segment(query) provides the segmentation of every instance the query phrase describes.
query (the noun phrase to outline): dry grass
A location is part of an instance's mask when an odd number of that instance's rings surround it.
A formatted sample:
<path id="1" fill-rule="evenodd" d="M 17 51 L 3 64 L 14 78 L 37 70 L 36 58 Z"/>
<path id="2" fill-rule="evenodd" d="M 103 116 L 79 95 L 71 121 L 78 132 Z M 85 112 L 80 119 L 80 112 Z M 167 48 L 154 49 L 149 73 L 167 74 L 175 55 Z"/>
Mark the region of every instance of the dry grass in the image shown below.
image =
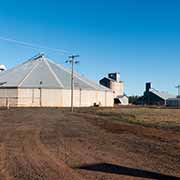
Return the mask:
<path id="1" fill-rule="evenodd" d="M 174 130 L 180 130 L 180 109 L 165 109 L 147 108 L 108 108 L 104 109 L 100 109 L 96 111 L 97 114 L 101 116 L 107 116 L 113 120 L 117 120 L 129 123 L 142 125 L 144 126 L 161 128 L 165 128 L 169 129 L 174 128 Z"/>

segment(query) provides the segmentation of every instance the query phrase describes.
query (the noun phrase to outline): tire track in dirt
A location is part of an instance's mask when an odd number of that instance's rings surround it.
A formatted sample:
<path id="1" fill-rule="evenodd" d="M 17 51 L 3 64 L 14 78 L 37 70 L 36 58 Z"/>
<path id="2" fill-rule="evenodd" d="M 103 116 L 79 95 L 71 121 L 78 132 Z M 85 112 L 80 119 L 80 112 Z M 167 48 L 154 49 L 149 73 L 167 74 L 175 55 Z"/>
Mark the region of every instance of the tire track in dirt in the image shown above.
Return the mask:
<path id="1" fill-rule="evenodd" d="M 12 176 L 11 178 L 8 171 L 8 167 L 7 162 L 8 164 L 7 160 L 7 156 L 6 153 L 5 146 L 2 142 L 0 145 L 0 178 L 1 176 L 3 180 L 12 180 Z"/>
<path id="2" fill-rule="evenodd" d="M 60 180 L 58 179 L 66 180 L 73 179 L 80 180 L 82 179 L 74 170 L 69 167 L 62 161 L 56 160 L 53 156 L 40 141 L 39 137 L 40 131 L 41 130 L 20 129 L 16 130 L 11 134 L 11 138 L 7 141 L 7 150 L 8 158 L 10 166 L 10 173 L 13 177 L 13 179 L 22 180 L 28 179 L 31 180 L 40 180 L 44 179 L 49 180 Z"/>
<path id="3" fill-rule="evenodd" d="M 94 164 L 107 163 L 126 167 L 151 171 L 174 176 L 180 176 L 179 171 L 179 139 L 180 135 L 173 130 L 167 131 L 155 128 L 148 128 L 121 122 L 113 121 L 110 116 L 106 117 L 87 112 L 85 113 L 70 113 L 65 110 L 45 108 L 41 109 L 34 109 L 26 108 L 24 109 L 12 109 L 8 111 L 0 111 L 0 180 L 8 180 L 8 178 L 15 180 L 81 180 L 82 178 L 92 180 L 107 180 L 134 179 L 134 177 L 86 170 L 78 168 L 80 167 Z"/>

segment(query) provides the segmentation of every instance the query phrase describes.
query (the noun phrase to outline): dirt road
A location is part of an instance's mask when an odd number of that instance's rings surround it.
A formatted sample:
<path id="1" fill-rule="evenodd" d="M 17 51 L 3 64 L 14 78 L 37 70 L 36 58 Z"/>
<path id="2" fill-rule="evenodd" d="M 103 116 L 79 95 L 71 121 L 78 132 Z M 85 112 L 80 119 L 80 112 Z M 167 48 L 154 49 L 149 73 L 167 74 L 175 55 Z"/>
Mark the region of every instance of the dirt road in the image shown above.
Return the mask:
<path id="1" fill-rule="evenodd" d="M 104 180 L 149 179 L 180 179 L 180 150 L 180 131 L 178 128 L 172 129 L 167 129 L 151 127 L 146 127 L 142 125 L 127 123 L 124 121 L 114 121 L 111 116 L 106 116 L 91 112 L 86 112 L 70 113 L 65 110 L 53 109 L 48 108 L 44 109 L 34 109 L 20 109 L 0 110 L 0 180 L 83 180 L 87 179 L 92 180 Z"/>

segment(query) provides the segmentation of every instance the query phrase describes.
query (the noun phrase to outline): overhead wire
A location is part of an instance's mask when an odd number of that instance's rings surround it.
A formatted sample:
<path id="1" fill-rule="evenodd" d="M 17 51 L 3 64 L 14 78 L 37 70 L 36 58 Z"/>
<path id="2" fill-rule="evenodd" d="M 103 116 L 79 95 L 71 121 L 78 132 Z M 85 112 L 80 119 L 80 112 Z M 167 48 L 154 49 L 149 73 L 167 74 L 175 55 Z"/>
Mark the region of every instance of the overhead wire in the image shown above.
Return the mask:
<path id="1" fill-rule="evenodd" d="M 26 42 L 13 39 L 0 36 L 0 40 L 5 41 L 12 43 L 17 44 L 28 47 L 33 48 L 40 49 L 44 49 L 56 52 L 61 54 L 62 55 L 70 55 L 71 53 L 69 51 L 61 49 L 48 47 L 46 46 L 42 46 L 37 44 L 31 43 Z"/>

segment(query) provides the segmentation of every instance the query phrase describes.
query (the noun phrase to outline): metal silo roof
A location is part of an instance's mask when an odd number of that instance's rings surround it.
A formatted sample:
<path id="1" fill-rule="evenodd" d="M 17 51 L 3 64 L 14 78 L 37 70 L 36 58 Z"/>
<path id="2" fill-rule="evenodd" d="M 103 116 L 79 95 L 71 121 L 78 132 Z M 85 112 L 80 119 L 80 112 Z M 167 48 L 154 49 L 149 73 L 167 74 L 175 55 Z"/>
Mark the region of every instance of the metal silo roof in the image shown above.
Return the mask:
<path id="1" fill-rule="evenodd" d="M 10 88 L 14 87 L 25 88 L 40 88 L 38 87 L 47 88 L 69 89 L 71 88 L 71 71 L 63 66 L 52 61 L 41 55 L 29 60 L 22 64 L 17 66 L 17 67 L 11 69 L 0 73 L 0 87 L 3 88 Z M 76 73 L 74 75 L 74 83 L 75 89 L 97 90 L 111 90 L 109 89 L 104 87 Z"/>

